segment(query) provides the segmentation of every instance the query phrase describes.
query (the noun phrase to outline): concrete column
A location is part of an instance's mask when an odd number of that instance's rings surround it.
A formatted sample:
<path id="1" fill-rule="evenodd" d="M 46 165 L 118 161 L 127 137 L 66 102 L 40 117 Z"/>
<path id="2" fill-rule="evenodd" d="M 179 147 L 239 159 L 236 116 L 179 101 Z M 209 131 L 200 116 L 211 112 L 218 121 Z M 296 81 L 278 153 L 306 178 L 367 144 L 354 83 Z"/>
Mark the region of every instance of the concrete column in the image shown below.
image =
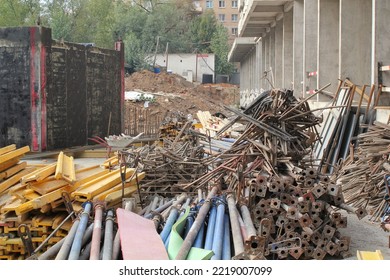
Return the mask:
<path id="1" fill-rule="evenodd" d="M 267 37 L 263 37 L 261 40 L 262 51 L 261 56 L 261 72 L 259 73 L 260 75 L 260 88 L 264 89 L 265 91 L 266 87 L 265 89 L 266 84 L 266 80 L 264 78 L 264 73 L 267 69 L 266 62 L 267 58 L 266 53 L 266 39 L 268 36 Z"/>
<path id="2" fill-rule="evenodd" d="M 276 51 L 275 44 L 275 27 L 272 27 L 269 34 L 270 38 L 270 47 L 269 51 L 270 57 L 270 61 L 269 70 L 272 70 L 272 74 L 270 71 L 269 74 L 269 80 L 274 83 L 275 83 L 275 67 L 276 69 L 275 62 L 275 49 Z"/>
<path id="3" fill-rule="evenodd" d="M 283 28 L 283 83 L 282 87 L 288 89 L 293 89 L 293 8 L 289 11 L 284 13 Z"/>
<path id="4" fill-rule="evenodd" d="M 283 87 L 283 24 L 284 20 L 283 18 L 278 21 L 276 21 L 275 32 L 275 69 L 274 73 L 275 77 L 275 88 L 279 88 Z"/>
<path id="5" fill-rule="evenodd" d="M 256 88 L 259 93 L 262 86 L 261 85 L 261 79 L 263 71 L 263 67 L 262 50 L 262 40 L 259 40 L 256 45 L 256 57 L 255 61 L 256 65 Z"/>
<path id="6" fill-rule="evenodd" d="M 382 63 L 386 66 L 390 65 L 390 28 L 389 30 L 390 22 L 390 1 L 386 0 L 375 0 L 375 22 L 376 26 L 375 35 L 375 48 L 376 52 L 374 61 L 373 66 L 373 71 L 374 81 L 378 86 L 378 72 L 377 68 L 378 62 Z M 389 106 L 390 102 L 390 93 L 386 92 L 382 92 L 380 99 L 379 105 L 384 106 Z M 387 72 L 382 72 L 382 84 L 387 87 L 390 87 L 390 71 L 385 71 Z"/>
<path id="7" fill-rule="evenodd" d="M 304 3 L 304 47 L 303 51 L 304 55 L 304 81 L 303 85 L 305 96 L 307 90 L 318 88 L 317 81 L 315 77 L 309 78 L 307 76 L 307 72 L 312 72 L 317 71 L 317 61 L 318 39 L 318 0 L 305 0 Z"/>
<path id="8" fill-rule="evenodd" d="M 304 58 L 303 60 L 304 30 L 304 0 L 295 0 L 293 10 L 293 60 L 294 90 L 294 94 L 297 98 L 303 96 L 303 85 L 304 75 L 303 64 Z"/>
<path id="9" fill-rule="evenodd" d="M 333 92 L 337 89 L 339 74 L 337 70 L 339 67 L 339 0 L 319 0 L 319 9 L 320 13 L 319 18 L 319 39 L 318 62 L 318 72 L 317 87 L 319 88 L 330 82 L 331 86 L 327 90 Z M 319 99 L 328 100 L 328 98 L 323 99 L 321 94 Z"/>
<path id="10" fill-rule="evenodd" d="M 269 72 L 271 65 L 270 58 L 271 60 L 271 36 L 269 32 L 265 38 L 264 48 L 264 52 L 263 55 L 265 62 L 265 70 L 263 71 L 267 72 L 267 76 L 263 79 L 263 86 L 265 90 L 269 90 L 270 89 L 270 85 L 267 79 L 270 79 L 271 77 L 271 73 Z"/>
<path id="11" fill-rule="evenodd" d="M 359 85 L 365 84 L 370 85 L 371 81 L 371 61 L 372 13 L 372 0 L 340 0 L 340 71 L 339 75 L 341 79 L 349 78 L 353 82 Z"/>

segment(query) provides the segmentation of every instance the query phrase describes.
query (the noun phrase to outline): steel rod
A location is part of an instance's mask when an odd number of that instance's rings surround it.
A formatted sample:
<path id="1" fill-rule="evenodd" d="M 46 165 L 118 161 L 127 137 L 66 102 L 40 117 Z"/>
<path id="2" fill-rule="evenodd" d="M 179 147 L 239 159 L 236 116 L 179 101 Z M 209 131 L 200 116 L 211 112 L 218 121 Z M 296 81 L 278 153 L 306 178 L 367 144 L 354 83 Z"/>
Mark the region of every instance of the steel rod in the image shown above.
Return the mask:
<path id="1" fill-rule="evenodd" d="M 105 225 L 104 239 L 103 250 L 102 259 L 105 260 L 112 260 L 113 252 L 113 237 L 114 217 L 114 211 L 111 209 L 107 211 L 107 215 Z"/>
<path id="2" fill-rule="evenodd" d="M 68 259 L 71 260 L 77 260 L 79 257 L 81 251 L 82 241 L 85 231 L 87 227 L 89 216 L 92 206 L 92 202 L 86 202 L 85 205 L 84 210 L 81 215 L 80 220 L 72 245 L 69 255 Z"/>
<path id="3" fill-rule="evenodd" d="M 191 248 L 202 225 L 211 206 L 211 200 L 216 194 L 218 190 L 218 188 L 217 187 L 213 187 L 209 193 L 206 200 L 204 202 L 200 209 L 198 214 L 192 227 L 188 234 L 184 240 L 182 245 L 175 259 L 178 260 L 185 260 Z"/>

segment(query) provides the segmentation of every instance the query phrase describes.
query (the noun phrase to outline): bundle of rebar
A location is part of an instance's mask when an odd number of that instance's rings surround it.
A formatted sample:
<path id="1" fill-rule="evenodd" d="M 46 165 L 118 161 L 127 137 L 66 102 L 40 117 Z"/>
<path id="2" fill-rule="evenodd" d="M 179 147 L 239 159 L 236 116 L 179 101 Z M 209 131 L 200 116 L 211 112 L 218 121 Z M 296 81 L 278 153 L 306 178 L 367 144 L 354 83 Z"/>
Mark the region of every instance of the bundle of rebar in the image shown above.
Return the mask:
<path id="1" fill-rule="evenodd" d="M 359 135 L 357 141 L 358 146 L 356 150 L 351 153 L 338 167 L 333 177 L 339 183 L 343 185 L 343 190 L 346 203 L 356 207 L 367 208 L 371 215 L 370 220 L 378 222 L 386 207 L 386 202 L 384 198 L 387 193 L 386 190 L 387 186 L 385 176 L 390 173 L 389 155 L 390 151 L 390 126 L 376 121 L 373 125 L 369 126 L 368 131 Z"/>

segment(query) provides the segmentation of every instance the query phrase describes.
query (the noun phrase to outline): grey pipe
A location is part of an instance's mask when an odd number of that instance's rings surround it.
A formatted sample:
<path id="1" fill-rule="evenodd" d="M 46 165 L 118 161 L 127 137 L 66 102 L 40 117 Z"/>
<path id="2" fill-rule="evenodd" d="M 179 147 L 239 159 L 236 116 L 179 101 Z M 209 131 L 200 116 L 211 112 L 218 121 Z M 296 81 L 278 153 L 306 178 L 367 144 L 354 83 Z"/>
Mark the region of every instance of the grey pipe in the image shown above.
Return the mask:
<path id="1" fill-rule="evenodd" d="M 88 222 L 90 212 L 92 208 L 92 203 L 90 202 L 86 202 L 84 210 L 81 215 L 80 220 L 72 245 L 69 255 L 68 259 L 71 260 L 78 260 L 81 251 L 82 245 L 82 241 Z"/>
<path id="2" fill-rule="evenodd" d="M 79 218 L 77 218 L 73 223 L 73 224 L 68 234 L 64 239 L 64 241 L 55 259 L 56 260 L 65 260 L 67 259 L 73 242 L 78 226 L 80 222 Z"/>
<path id="3" fill-rule="evenodd" d="M 118 229 L 115 236 L 113 246 L 113 254 L 112 258 L 113 260 L 117 260 L 119 256 L 121 247 L 120 238 L 119 227 Z M 127 201 L 125 205 L 125 210 L 128 211 L 132 211 L 133 208 L 134 210 L 134 203 L 131 201 Z"/>
<path id="4" fill-rule="evenodd" d="M 105 228 L 104 239 L 103 250 L 103 254 L 102 259 L 105 260 L 112 260 L 113 252 L 113 237 L 114 217 L 114 211 L 110 209 L 107 213 Z"/>
<path id="5" fill-rule="evenodd" d="M 234 198 L 232 194 L 229 194 L 227 197 L 228 207 L 229 211 L 230 221 L 232 232 L 233 241 L 234 249 L 234 254 L 237 255 L 241 253 L 245 250 L 239 222 L 238 213 L 236 207 Z"/>
<path id="6" fill-rule="evenodd" d="M 218 188 L 217 187 L 213 187 L 204 203 L 201 207 L 196 218 L 181 247 L 175 259 L 178 260 L 185 260 L 203 223 L 209 210 L 211 206 L 211 200 L 216 194 L 218 190 Z"/>

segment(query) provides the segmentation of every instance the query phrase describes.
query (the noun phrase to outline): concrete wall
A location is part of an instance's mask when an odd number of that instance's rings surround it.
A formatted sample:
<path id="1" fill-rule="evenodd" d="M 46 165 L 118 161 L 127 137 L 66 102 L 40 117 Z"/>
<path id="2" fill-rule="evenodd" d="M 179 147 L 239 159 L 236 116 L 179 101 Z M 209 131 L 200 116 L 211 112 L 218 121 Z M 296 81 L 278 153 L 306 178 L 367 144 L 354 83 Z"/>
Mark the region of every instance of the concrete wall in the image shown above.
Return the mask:
<path id="1" fill-rule="evenodd" d="M 86 47 L 82 45 L 69 43 L 59 43 L 52 40 L 50 29 L 39 27 L 26 27 L 22 28 L 0 28 L 0 97 L 7 102 L 0 102 L 0 126 L 1 130 L 0 147 L 14 143 L 18 146 L 30 145 L 32 151 L 40 151 L 88 144 L 88 138 L 96 136 L 104 137 L 108 134 L 117 134 L 121 133 L 122 117 L 122 109 L 124 89 L 124 60 L 122 43 L 117 45 L 120 51 Z"/>
<path id="2" fill-rule="evenodd" d="M 215 66 L 215 54 L 168 54 L 167 56 L 163 54 L 157 54 L 156 58 L 156 62 L 159 66 L 164 67 L 168 70 L 170 70 L 174 73 L 182 76 L 187 78 L 189 71 L 192 71 L 193 77 L 193 81 L 202 82 L 203 73 L 204 74 L 213 76 L 213 82 L 215 78 L 214 76 Z"/>

